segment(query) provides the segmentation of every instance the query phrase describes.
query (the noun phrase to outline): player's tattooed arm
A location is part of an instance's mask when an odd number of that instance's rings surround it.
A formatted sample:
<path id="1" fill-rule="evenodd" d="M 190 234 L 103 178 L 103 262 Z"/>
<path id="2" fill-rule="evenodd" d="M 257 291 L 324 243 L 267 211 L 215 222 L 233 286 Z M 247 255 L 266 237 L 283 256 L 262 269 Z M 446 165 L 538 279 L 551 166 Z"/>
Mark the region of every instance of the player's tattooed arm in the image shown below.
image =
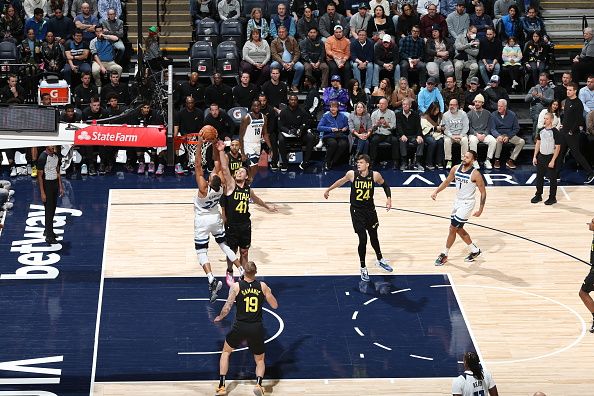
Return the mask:
<path id="1" fill-rule="evenodd" d="M 230 289 L 228 298 L 220 313 L 213 321 L 218 322 L 224 319 L 229 313 L 235 301 L 235 299 L 238 293 L 239 287 L 239 283 L 235 283 L 231 289 Z"/>

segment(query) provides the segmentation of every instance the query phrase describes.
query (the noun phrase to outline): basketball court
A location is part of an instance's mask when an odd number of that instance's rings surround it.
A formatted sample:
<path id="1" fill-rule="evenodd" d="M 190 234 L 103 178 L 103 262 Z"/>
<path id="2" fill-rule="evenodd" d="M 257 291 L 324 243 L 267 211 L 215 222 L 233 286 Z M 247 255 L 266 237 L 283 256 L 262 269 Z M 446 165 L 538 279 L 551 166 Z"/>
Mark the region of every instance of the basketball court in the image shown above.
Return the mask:
<path id="1" fill-rule="evenodd" d="M 457 240 L 444 267 L 432 265 L 444 245 L 455 190 L 447 188 L 434 203 L 429 197 L 440 177 L 424 175 L 431 184 L 392 178 L 393 209 L 386 213 L 382 189 L 376 192 L 382 249 L 396 270 L 390 275 L 373 265 L 373 255 L 368 247 L 371 285 L 360 283 L 356 244 L 348 210 L 348 188 L 334 190 L 326 201 L 322 191 L 341 174 L 335 171 L 325 175 L 271 174 L 254 185 L 260 197 L 277 205 L 279 213 L 270 213 L 252 204 L 253 239 L 249 257 L 258 264 L 259 274 L 271 287 L 279 302 L 279 309 L 264 311 L 267 334 L 267 369 L 264 386 L 271 395 L 367 395 L 371 394 L 450 395 L 452 377 L 462 371 L 462 352 L 476 349 L 495 379 L 501 395 L 530 395 L 540 389 L 551 395 L 585 395 L 593 388 L 594 336 L 587 332 L 591 318 L 577 294 L 589 267 L 587 262 L 591 237 L 585 224 L 592 216 L 592 186 L 565 186 L 559 189 L 557 206 L 532 205 L 529 201 L 535 190 L 528 177 L 512 177 L 518 185 L 488 185 L 486 210 L 465 227 L 484 253 L 473 263 L 465 263 L 466 247 Z M 0 374 L 0 394 L 119 395 L 213 395 L 218 375 L 218 353 L 233 316 L 218 324 L 213 323 L 228 293 L 225 285 L 216 304 L 209 304 L 207 283 L 196 259 L 193 243 L 193 178 L 154 179 L 126 175 L 126 179 L 102 178 L 69 181 L 57 231 L 65 241 L 56 252 L 43 251 L 44 263 L 30 252 L 39 252 L 38 197 L 33 189 L 18 192 L 29 205 L 16 206 L 0 245 L 2 254 L 0 298 L 3 302 Z M 227 384 L 231 395 L 252 395 L 254 363 L 249 350 L 233 353 Z M 225 262 L 213 240 L 209 251 L 215 276 L 224 277 Z M 305 188 L 286 188 L 289 180 Z M 35 272 L 46 276 L 33 279 Z"/>

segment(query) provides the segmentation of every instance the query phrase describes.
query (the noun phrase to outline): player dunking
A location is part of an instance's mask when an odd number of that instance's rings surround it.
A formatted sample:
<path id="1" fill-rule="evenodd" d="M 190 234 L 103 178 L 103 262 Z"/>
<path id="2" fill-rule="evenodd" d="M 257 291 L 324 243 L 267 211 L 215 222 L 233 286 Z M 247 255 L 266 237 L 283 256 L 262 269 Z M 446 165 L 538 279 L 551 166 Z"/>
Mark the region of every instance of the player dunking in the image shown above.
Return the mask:
<path id="1" fill-rule="evenodd" d="M 479 171 L 472 166 L 477 157 L 476 152 L 469 150 L 464 155 L 462 159 L 461 164 L 452 168 L 448 176 L 437 188 L 430 197 L 436 201 L 437 194 L 449 186 L 451 182 L 455 180 L 457 193 L 451 216 L 451 223 L 445 249 L 438 257 L 435 262 L 436 267 L 444 265 L 447 261 L 449 250 L 453 244 L 456 238 L 457 233 L 470 248 L 470 253 L 465 259 L 466 262 L 472 262 L 475 258 L 481 254 L 480 250 L 472 241 L 469 235 L 463 228 L 471 215 L 479 217 L 483 211 L 486 199 L 486 191 L 483 178 Z M 477 187 L 480 192 L 480 208 L 472 214 L 475 204 L 475 193 Z"/>
<path id="2" fill-rule="evenodd" d="M 261 106 L 259 100 L 253 100 L 251 106 L 251 111 L 241 120 L 239 135 L 240 133 L 240 143 L 241 153 L 245 156 L 244 160 L 247 159 L 250 169 L 250 176 L 253 176 L 260 157 L 262 148 L 261 146 L 262 138 L 267 143 L 268 147 L 271 147 L 268 131 L 268 122 L 265 115 L 260 112 Z"/>
<path id="3" fill-rule="evenodd" d="M 593 319 L 591 328 L 589 332 L 594 333 L 594 301 L 590 295 L 591 292 L 594 291 L 594 235 L 592 240 L 590 260 L 591 267 L 589 272 L 583 283 L 579 292 L 579 296 L 592 315 Z M 590 231 L 594 232 L 594 217 L 589 224 L 588 222 L 588 227 Z"/>
<path id="4" fill-rule="evenodd" d="M 273 309 L 278 309 L 278 303 L 271 290 L 264 282 L 256 280 L 257 267 L 255 263 L 251 261 L 245 265 L 244 278 L 233 284 L 230 289 L 228 298 L 219 315 L 213 321 L 219 322 L 228 315 L 235 302 L 236 308 L 236 316 L 232 329 L 226 337 L 220 360 L 220 381 L 215 395 L 227 395 L 225 382 L 228 369 L 230 356 L 234 349 L 238 348 L 243 341 L 247 341 L 248 346 L 254 357 L 256 365 L 256 385 L 254 389 L 254 394 L 260 396 L 265 394 L 262 381 L 265 371 L 265 345 L 264 341 L 265 335 L 262 319 L 262 307 L 265 299 Z"/>
<path id="5" fill-rule="evenodd" d="M 195 214 L 194 225 L 194 239 L 195 247 L 199 262 L 206 273 L 209 285 L 210 297 L 211 302 L 215 301 L 222 286 L 222 282 L 217 280 L 212 273 L 210 262 L 208 258 L 207 251 L 211 233 L 220 247 L 229 260 L 239 267 L 239 260 L 226 243 L 225 236 L 225 230 L 219 208 L 219 203 L 220 199 L 224 193 L 221 177 L 217 174 L 221 167 L 219 158 L 215 158 L 215 171 L 211 172 L 208 181 L 204 178 L 202 163 L 202 140 L 199 140 L 196 148 L 195 161 L 195 176 L 198 187 L 198 192 L 194 200 L 194 210 Z"/>
<path id="6" fill-rule="evenodd" d="M 391 208 L 391 192 L 390 188 L 379 172 L 370 170 L 370 157 L 364 154 L 357 157 L 357 171 L 349 170 L 345 176 L 339 179 L 324 192 L 325 199 L 328 199 L 330 191 L 343 185 L 351 181 L 350 210 L 353 228 L 359 239 L 358 251 L 361 269 L 361 279 L 367 282 L 370 280 L 365 261 L 367 240 L 368 233 L 373 248 L 376 254 L 376 265 L 391 273 L 393 270 L 388 261 L 382 255 L 377 232 L 379 225 L 377 214 L 374 203 L 374 184 L 376 183 L 382 186 L 387 197 L 386 208 L 388 212 Z"/>
<path id="7" fill-rule="evenodd" d="M 236 253 L 239 247 L 240 255 L 240 262 L 242 266 L 246 264 L 248 260 L 248 253 L 251 242 L 251 223 L 249 209 L 250 197 L 254 203 L 265 208 L 272 213 L 278 211 L 274 205 L 270 206 L 256 195 L 248 183 L 248 173 L 246 167 L 240 167 L 234 172 L 232 177 L 229 167 L 229 158 L 224 154 L 225 147 L 224 143 L 219 140 L 217 147 L 221 161 L 221 168 L 225 184 L 225 193 L 221 201 L 221 205 L 223 212 L 223 217 L 225 221 L 226 241 L 231 250 Z M 230 286 L 234 283 L 233 274 L 233 263 L 228 259 L 228 265 L 226 277 L 226 282 Z"/>

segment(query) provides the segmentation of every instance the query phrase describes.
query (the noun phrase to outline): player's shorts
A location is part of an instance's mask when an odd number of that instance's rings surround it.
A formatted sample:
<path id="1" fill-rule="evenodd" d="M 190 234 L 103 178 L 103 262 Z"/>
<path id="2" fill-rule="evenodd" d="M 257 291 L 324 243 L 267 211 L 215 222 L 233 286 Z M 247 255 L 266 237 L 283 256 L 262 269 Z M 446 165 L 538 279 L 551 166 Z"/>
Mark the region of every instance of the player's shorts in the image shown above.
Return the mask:
<path id="1" fill-rule="evenodd" d="M 353 228 L 356 233 L 372 229 L 377 229 L 379 226 L 379 221 L 375 210 L 355 208 L 351 206 L 350 209 Z"/>
<path id="2" fill-rule="evenodd" d="M 475 200 L 456 200 L 453 207 L 451 215 L 451 225 L 457 228 L 462 228 L 466 222 L 467 222 L 471 215 L 475 205 Z"/>
<path id="3" fill-rule="evenodd" d="M 255 355 L 259 355 L 265 353 L 265 331 L 262 322 L 249 323 L 247 322 L 235 322 L 231 330 L 226 337 L 226 341 L 234 350 L 240 347 L 243 341 L 247 341 L 248 346 L 251 352 Z"/>
<path id="4" fill-rule="evenodd" d="M 226 241 L 228 246 L 235 252 L 238 248 L 245 249 L 249 249 L 251 242 L 251 221 L 246 224 L 228 224 L 225 226 L 226 234 Z"/>
<path id="5" fill-rule="evenodd" d="M 261 143 L 259 142 L 257 143 L 244 143 L 244 154 L 246 155 L 248 164 L 250 166 L 254 166 L 258 164 L 261 153 L 262 148 L 261 147 Z"/>
<path id="6" fill-rule="evenodd" d="M 221 238 L 225 238 L 225 230 L 220 213 L 208 214 L 204 214 L 196 215 L 194 221 L 194 239 L 195 245 L 208 245 L 211 233 L 216 239 Z"/>
<path id="7" fill-rule="evenodd" d="M 594 267 L 592 267 L 589 273 L 584 280 L 584 281 L 581 287 L 581 290 L 587 293 L 594 291 Z"/>

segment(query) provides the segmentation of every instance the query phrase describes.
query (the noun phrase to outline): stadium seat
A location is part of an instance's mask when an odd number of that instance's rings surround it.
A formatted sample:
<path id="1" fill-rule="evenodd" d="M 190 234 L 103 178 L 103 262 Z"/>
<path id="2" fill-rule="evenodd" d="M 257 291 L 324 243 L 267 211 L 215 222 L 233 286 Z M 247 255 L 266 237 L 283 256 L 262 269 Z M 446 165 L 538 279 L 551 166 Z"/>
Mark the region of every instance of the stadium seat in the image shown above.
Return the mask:
<path id="1" fill-rule="evenodd" d="M 235 19 L 227 19 L 229 20 L 222 21 L 220 25 L 220 42 L 222 42 L 230 40 L 235 42 L 238 48 L 242 48 L 244 40 L 244 34 L 242 24 L 239 20 Z"/>
<path id="2" fill-rule="evenodd" d="M 243 13 L 245 17 L 249 20 L 251 17 L 251 13 L 254 7 L 255 8 L 259 8 L 261 9 L 263 14 L 267 13 L 266 12 L 266 3 L 260 0 L 244 0 L 242 3 Z"/>
<path id="3" fill-rule="evenodd" d="M 229 109 L 227 113 L 231 118 L 234 122 L 237 128 L 239 128 L 241 121 L 248 111 L 248 109 L 244 107 L 234 107 L 230 109 Z"/>
<path id="4" fill-rule="evenodd" d="M 0 62 L 5 63 L 16 62 L 18 59 L 17 50 L 16 45 L 12 42 L 8 41 L 0 42 Z"/>
<path id="5" fill-rule="evenodd" d="M 236 77 L 239 73 L 239 57 L 237 48 L 237 44 L 233 40 L 229 40 L 220 43 L 216 50 L 216 70 L 224 77 Z"/>
<path id="6" fill-rule="evenodd" d="M 190 54 L 190 67 L 192 72 L 197 71 L 201 77 L 211 77 L 214 73 L 214 65 L 213 61 L 214 57 L 214 52 L 212 47 L 210 43 L 205 41 L 198 41 L 192 46 Z"/>
<path id="7" fill-rule="evenodd" d="M 219 42 L 219 23 L 213 19 L 209 18 L 205 18 L 196 22 L 196 29 L 195 33 L 196 41 L 200 41 L 209 42 L 213 48 L 216 48 Z"/>

